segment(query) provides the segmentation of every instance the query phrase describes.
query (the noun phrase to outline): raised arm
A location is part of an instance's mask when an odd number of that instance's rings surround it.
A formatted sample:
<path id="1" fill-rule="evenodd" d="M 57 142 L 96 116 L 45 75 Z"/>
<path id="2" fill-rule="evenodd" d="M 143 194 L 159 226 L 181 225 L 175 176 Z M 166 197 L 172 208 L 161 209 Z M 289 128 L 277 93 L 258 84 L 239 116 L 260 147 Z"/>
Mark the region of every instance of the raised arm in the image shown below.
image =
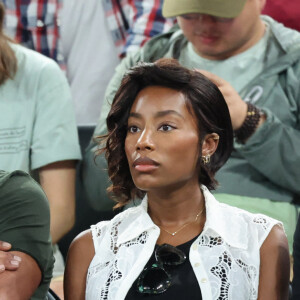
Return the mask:
<path id="1" fill-rule="evenodd" d="M 64 290 L 65 300 L 84 300 L 85 298 L 86 280 L 88 268 L 91 261 L 95 254 L 92 237 L 91 231 L 87 230 L 76 237 L 71 244 L 68 252 L 65 272 L 64 279 Z"/>
<path id="2" fill-rule="evenodd" d="M 287 240 L 286 236 L 282 227 L 276 224 L 272 229 L 262 246 L 260 252 L 260 258 L 261 262 L 260 267 L 259 288 L 258 293 L 258 300 L 287 300 L 289 297 L 289 287 L 290 267 L 289 252 Z"/>
<path id="3" fill-rule="evenodd" d="M 259 177 L 263 176 L 269 180 L 273 186 L 277 186 L 277 189 L 286 190 L 288 194 L 300 195 L 300 176 L 299 167 L 300 155 L 298 150 L 300 147 L 300 131 L 299 124 L 300 116 L 299 112 L 300 106 L 300 95 L 298 89 L 296 94 L 292 93 L 282 94 L 280 99 L 272 90 L 267 97 L 274 100 L 270 101 L 273 105 L 268 104 L 268 99 L 262 99 L 256 103 L 264 112 L 260 119 L 259 123 L 252 135 L 247 139 L 245 144 L 235 143 L 235 149 L 241 157 L 247 161 L 251 168 L 255 169 Z M 240 128 L 246 116 L 247 108 L 246 102 L 242 98 L 227 81 L 209 72 L 201 70 L 201 72 L 215 83 L 221 91 L 227 103 L 230 113 L 234 130 Z M 299 78 L 297 85 L 300 85 Z M 294 76 L 300 76 L 295 73 Z M 285 78 L 284 80 L 289 80 L 289 78 Z M 264 195 L 259 196 L 264 197 Z"/>

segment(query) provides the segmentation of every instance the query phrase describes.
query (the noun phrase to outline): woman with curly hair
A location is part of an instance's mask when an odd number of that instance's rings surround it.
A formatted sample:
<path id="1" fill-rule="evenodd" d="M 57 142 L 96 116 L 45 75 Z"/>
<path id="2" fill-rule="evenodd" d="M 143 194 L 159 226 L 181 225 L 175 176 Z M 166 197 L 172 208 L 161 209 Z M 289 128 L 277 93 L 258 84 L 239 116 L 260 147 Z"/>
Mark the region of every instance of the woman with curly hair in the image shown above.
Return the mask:
<path id="1" fill-rule="evenodd" d="M 256 215 L 218 202 L 210 192 L 217 184 L 214 175 L 228 159 L 233 147 L 233 132 L 229 113 L 225 100 L 216 86 L 199 72 L 182 67 L 175 60 L 163 59 L 155 63 L 141 64 L 131 69 L 124 77 L 112 104 L 107 120 L 108 133 L 104 138 L 105 144 L 103 148 L 108 162 L 108 171 L 112 184 L 108 191 L 117 199 L 117 207 L 121 207 L 136 199 L 143 199 L 141 204 L 125 210 L 110 221 L 100 222 L 74 240 L 69 251 L 65 276 L 65 299 L 118 299 L 234 299 L 286 299 L 288 295 L 289 265 L 289 255 L 287 241 L 281 223 L 263 215 Z"/>

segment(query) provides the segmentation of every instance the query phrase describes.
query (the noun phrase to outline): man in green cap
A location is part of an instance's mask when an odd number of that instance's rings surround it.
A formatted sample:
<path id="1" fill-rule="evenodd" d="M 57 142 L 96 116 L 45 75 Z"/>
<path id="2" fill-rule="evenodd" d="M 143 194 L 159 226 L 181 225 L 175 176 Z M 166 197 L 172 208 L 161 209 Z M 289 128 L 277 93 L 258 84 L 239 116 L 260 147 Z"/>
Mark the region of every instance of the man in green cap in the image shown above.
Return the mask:
<path id="1" fill-rule="evenodd" d="M 269 17 L 260 15 L 266 0 L 165 0 L 163 9 L 164 17 L 177 17 L 178 24 L 169 32 L 152 39 L 138 52 L 125 58 L 118 67 L 107 89 L 95 135 L 100 135 L 106 132 L 106 118 L 112 101 L 124 73 L 139 61 L 151 62 L 163 57 L 174 57 L 184 66 L 198 69 L 211 79 L 219 87 L 227 102 L 230 111 L 235 137 L 234 150 L 228 162 L 216 175 L 220 185 L 214 194 L 218 200 L 243 208 L 252 212 L 260 212 L 283 221 L 289 240 L 290 250 L 297 217 L 297 204 L 300 200 L 300 88 L 300 33 L 284 27 Z M 104 157 L 99 155 L 96 160 L 97 167 L 94 163 L 94 155 L 95 143 L 91 143 L 86 153 L 83 166 L 83 179 L 92 204 L 99 209 L 105 209 L 108 204 L 105 188 L 108 184 L 107 173 L 102 170 L 106 165 Z"/>

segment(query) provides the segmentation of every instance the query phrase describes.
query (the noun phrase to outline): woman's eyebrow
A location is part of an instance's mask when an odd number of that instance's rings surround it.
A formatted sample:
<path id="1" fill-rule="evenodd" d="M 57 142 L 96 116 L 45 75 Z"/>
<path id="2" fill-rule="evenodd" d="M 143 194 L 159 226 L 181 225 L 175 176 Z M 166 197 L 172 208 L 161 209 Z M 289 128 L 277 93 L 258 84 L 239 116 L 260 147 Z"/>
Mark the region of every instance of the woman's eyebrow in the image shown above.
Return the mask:
<path id="1" fill-rule="evenodd" d="M 141 119 L 142 117 L 142 115 L 138 113 L 132 112 L 129 114 L 129 118 L 132 117 Z"/>
<path id="2" fill-rule="evenodd" d="M 155 118 L 163 117 L 164 116 L 171 114 L 173 114 L 182 118 L 183 119 L 185 118 L 178 112 L 174 110 L 163 110 L 165 111 L 160 111 L 155 114 Z"/>
<path id="3" fill-rule="evenodd" d="M 155 113 L 154 118 L 158 118 L 163 117 L 167 115 L 171 114 L 181 117 L 183 119 L 185 118 L 178 112 L 174 110 L 163 110 L 165 111 L 160 111 Z M 131 117 L 140 119 L 142 118 L 142 114 L 133 112 L 132 111 L 129 115 L 129 119 Z"/>

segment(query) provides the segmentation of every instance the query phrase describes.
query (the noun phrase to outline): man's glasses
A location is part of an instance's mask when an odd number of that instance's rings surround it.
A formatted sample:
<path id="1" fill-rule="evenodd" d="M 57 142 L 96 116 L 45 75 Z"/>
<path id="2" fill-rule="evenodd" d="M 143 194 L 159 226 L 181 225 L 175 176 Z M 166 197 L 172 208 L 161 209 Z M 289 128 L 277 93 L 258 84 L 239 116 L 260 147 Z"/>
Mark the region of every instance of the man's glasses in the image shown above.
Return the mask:
<path id="1" fill-rule="evenodd" d="M 145 294 L 159 294 L 164 292 L 170 287 L 172 280 L 171 275 L 165 270 L 164 266 L 176 266 L 184 263 L 186 259 L 186 255 L 180 249 L 168 244 L 164 244 L 157 247 L 155 251 L 155 255 L 156 263 L 152 264 L 152 266 L 144 268 L 137 281 L 137 288 L 140 293 Z"/>

